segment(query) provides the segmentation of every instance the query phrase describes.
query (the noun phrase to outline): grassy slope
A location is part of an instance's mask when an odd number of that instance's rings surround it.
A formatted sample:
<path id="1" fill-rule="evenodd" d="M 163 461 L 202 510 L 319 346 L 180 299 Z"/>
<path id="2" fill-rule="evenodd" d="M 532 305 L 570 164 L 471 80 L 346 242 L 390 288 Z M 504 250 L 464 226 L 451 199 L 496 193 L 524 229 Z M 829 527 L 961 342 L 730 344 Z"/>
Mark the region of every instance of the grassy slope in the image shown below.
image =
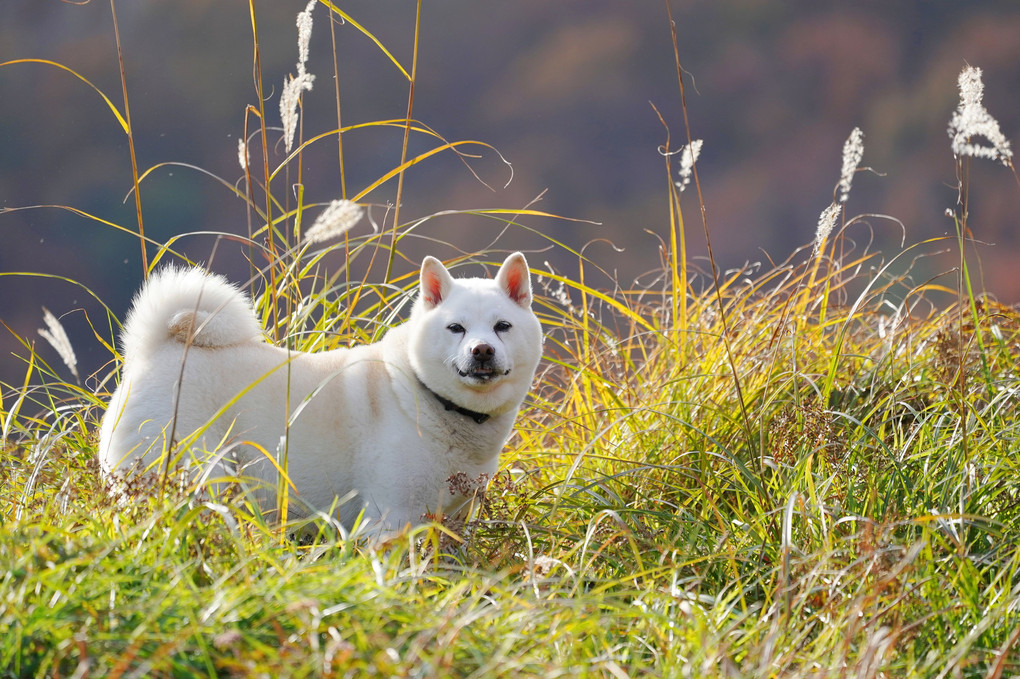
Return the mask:
<path id="1" fill-rule="evenodd" d="M 935 313 L 927 300 L 945 291 L 911 282 L 840 236 L 819 258 L 798 256 L 766 273 L 730 275 L 706 292 L 689 287 L 681 212 L 674 210 L 667 275 L 642 289 L 609 293 L 578 283 L 597 262 L 580 261 L 576 275 L 542 274 L 538 306 L 549 334 L 546 365 L 475 521 L 465 526 L 427 526 L 379 550 L 342 538 L 323 520 L 312 544 L 298 544 L 243 502 L 202 503 L 185 484 L 136 486 L 130 509 L 116 508 L 97 475 L 94 430 L 108 386 L 95 395 L 66 381 L 32 352 L 25 385 L 3 385 L 0 409 L 0 630 L 0 676 L 249 674 L 288 675 L 502 676 L 580 674 L 611 676 L 1005 676 L 1020 672 L 1014 649 L 1019 632 L 1016 369 L 1020 315 L 962 293 L 955 308 Z M 260 311 L 277 340 L 314 351 L 371 338 L 405 279 L 374 288 L 345 283 L 345 271 L 322 275 L 318 250 L 294 246 L 289 234 L 303 211 L 247 190 L 255 224 L 272 224 Z M 347 258 L 382 262 L 416 224 L 342 242 Z"/>
<path id="2" fill-rule="evenodd" d="M 1013 644 L 1018 626 L 1015 367 L 1020 316 L 991 304 L 979 310 L 980 334 L 952 313 L 905 321 L 883 338 L 877 333 L 879 295 L 863 300 L 849 320 L 831 301 L 822 322 L 817 302 L 824 287 L 806 288 L 807 271 L 788 268 L 749 284 L 734 278 L 724 295 L 749 421 L 743 422 L 721 343 L 713 298 L 690 297 L 686 332 L 669 322 L 670 296 L 638 306 L 619 294 L 613 320 L 626 331 L 617 335 L 580 308 L 547 316 L 552 362 L 505 458 L 508 471 L 491 487 L 477 523 L 456 529 L 471 539 L 462 545 L 434 526 L 378 551 L 323 533 L 313 545 L 294 544 L 242 503 L 208 507 L 190 497 L 187 489 L 136 488 L 137 506 L 127 513 L 114 509 L 96 473 L 92 401 L 57 381 L 31 392 L 29 402 L 4 401 L 0 624 L 12 631 L 0 641 L 0 663 L 13 676 L 72 671 L 84 660 L 92 671 L 317 673 L 375 668 L 381 674 L 542 675 L 590 670 L 603 674 L 724 674 L 739 667 L 741 676 L 811 675 L 823 668 L 867 676 L 956 669 L 979 676 L 1000 663 L 1014 673 L 1020 665 L 997 651 Z M 831 291 L 853 276 L 854 268 L 825 277 Z M 966 393 L 957 380 L 962 326 Z M 834 386 L 825 400 L 825 380 L 831 372 Z"/>

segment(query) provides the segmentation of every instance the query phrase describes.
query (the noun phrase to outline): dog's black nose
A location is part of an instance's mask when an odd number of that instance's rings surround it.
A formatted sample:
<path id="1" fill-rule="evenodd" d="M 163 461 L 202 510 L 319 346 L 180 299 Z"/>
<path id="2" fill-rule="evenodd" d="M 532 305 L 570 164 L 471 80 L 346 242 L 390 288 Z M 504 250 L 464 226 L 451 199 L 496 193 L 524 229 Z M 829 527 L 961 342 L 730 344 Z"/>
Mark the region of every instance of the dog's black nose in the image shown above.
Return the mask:
<path id="1" fill-rule="evenodd" d="M 481 363 L 489 361 L 494 357 L 495 351 L 493 347 L 486 343 L 479 343 L 472 348 L 472 355 L 475 360 Z"/>

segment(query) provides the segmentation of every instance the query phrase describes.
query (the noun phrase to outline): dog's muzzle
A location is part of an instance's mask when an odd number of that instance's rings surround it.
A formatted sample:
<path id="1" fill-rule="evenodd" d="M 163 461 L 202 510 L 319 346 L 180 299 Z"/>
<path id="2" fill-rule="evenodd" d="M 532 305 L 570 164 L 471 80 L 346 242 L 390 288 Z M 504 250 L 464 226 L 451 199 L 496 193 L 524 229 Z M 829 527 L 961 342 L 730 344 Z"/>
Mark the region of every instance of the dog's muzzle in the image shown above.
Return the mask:
<path id="1" fill-rule="evenodd" d="M 489 381 L 495 378 L 510 374 L 511 370 L 503 367 L 501 361 L 497 360 L 495 348 L 491 344 L 480 342 L 471 347 L 466 366 L 457 366 L 457 371 L 461 377 L 468 377 L 481 382 Z"/>

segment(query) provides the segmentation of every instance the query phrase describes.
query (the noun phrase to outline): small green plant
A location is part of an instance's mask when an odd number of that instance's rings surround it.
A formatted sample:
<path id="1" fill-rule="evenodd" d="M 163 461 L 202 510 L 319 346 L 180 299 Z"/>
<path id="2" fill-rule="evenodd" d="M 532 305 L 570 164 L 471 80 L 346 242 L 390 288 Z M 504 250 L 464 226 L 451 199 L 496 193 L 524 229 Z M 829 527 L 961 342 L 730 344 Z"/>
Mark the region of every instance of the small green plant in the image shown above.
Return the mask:
<path id="1" fill-rule="evenodd" d="M 538 305 L 547 334 L 546 361 L 495 478 L 452 478 L 450 483 L 476 493 L 476 513 L 465 523 L 432 522 L 381 547 L 348 539 L 328 514 L 297 522 L 267 518 L 242 492 L 209 499 L 187 477 L 139 478 L 126 488 L 127 502 L 106 487 L 97 471 L 95 426 L 116 375 L 115 312 L 94 327 L 112 360 L 96 389 L 80 385 L 58 319 L 47 314 L 45 338 L 60 347 L 64 367 L 48 365 L 25 337 L 26 378 L 0 390 L 0 656 L 0 676 L 214 675 L 327 676 L 1008 676 L 1020 673 L 1020 477 L 1017 373 L 1020 313 L 981 294 L 967 272 L 968 158 L 992 154 L 1013 171 L 1010 148 L 980 104 L 980 74 L 965 69 L 951 132 L 961 180 L 956 285 L 913 281 L 908 265 L 920 243 L 889 256 L 855 244 L 849 235 L 864 218 L 847 218 L 848 193 L 865 151 L 859 129 L 846 142 L 841 176 L 814 243 L 768 269 L 709 273 L 705 288 L 694 287 L 682 209 L 691 185 L 702 208 L 696 162 L 702 146 L 685 125 L 678 175 L 668 139 L 663 148 L 670 209 L 661 276 L 644 284 L 604 291 L 585 282 L 600 264 L 577 253 L 577 271 L 536 270 Z M 221 234 L 248 249 L 257 308 L 273 341 L 307 352 L 375 339 L 401 315 L 413 283 L 395 270 L 403 243 L 428 231 L 431 218 L 400 218 L 402 175 L 436 154 L 490 148 L 477 142 L 450 142 L 412 116 L 416 67 L 401 64 L 370 32 L 333 4 L 320 0 L 300 13 L 299 34 L 306 40 L 314 12 L 328 10 L 373 40 L 408 81 L 408 106 L 401 118 L 353 125 L 338 127 L 309 135 L 302 128 L 301 93 L 315 84 L 304 51 L 285 86 L 283 157 L 278 159 L 260 76 L 239 153 L 244 182 L 213 179 L 248 202 L 250 221 L 246 235 Z M 344 172 L 343 138 L 370 127 L 391 129 L 405 141 L 394 169 L 357 189 Z M 341 192 L 328 206 L 303 203 L 300 155 L 310 144 L 338 143 Z M 132 172 L 139 223 L 107 226 L 137 234 L 145 270 L 184 256 L 144 235 L 142 189 L 157 168 Z M 473 212 L 561 247 L 525 221 L 553 216 L 528 209 Z M 123 106 L 104 98 L 131 141 L 125 82 Z M 261 60 L 257 13 L 249 2 L 256 74 Z M 393 207 L 369 203 L 374 192 L 396 183 Z M 433 140 L 431 150 L 410 158 L 410 136 Z M 462 257 L 487 262 L 496 252 Z M 932 300 L 956 297 L 946 309 Z"/>

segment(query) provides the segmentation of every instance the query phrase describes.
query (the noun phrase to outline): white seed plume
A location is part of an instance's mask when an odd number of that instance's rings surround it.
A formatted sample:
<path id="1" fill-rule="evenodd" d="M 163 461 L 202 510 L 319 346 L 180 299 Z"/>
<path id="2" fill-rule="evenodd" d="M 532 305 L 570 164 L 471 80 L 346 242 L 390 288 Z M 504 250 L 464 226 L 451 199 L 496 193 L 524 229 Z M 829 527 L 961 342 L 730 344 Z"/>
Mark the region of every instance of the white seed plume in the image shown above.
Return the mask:
<path id="1" fill-rule="evenodd" d="M 686 145 L 680 150 L 681 154 L 681 165 L 679 171 L 679 175 L 680 181 L 676 182 L 676 185 L 682 192 L 690 182 L 692 175 L 694 166 L 700 154 L 703 143 L 703 140 L 697 139 Z"/>
<path id="2" fill-rule="evenodd" d="M 325 241 L 344 234 L 359 222 L 363 215 L 363 210 L 361 206 L 352 201 L 344 199 L 338 199 L 332 201 L 319 215 L 305 234 L 303 240 L 307 243 L 315 243 Z"/>
<path id="3" fill-rule="evenodd" d="M 298 109 L 302 92 L 312 89 L 312 83 L 314 77 L 307 73 L 297 76 L 286 76 L 280 100 L 280 110 L 284 133 L 285 148 L 288 153 L 292 150 L 298 122 Z"/>
<path id="4" fill-rule="evenodd" d="M 968 66 L 963 69 L 959 77 L 960 102 L 950 121 L 948 132 L 951 139 L 951 147 L 955 156 L 981 157 L 999 161 L 1010 167 L 1012 155 L 1009 141 L 1003 135 L 996 120 L 989 114 L 982 104 L 983 92 L 982 72 L 980 68 Z M 982 137 L 987 141 L 987 145 L 975 143 L 975 137 Z"/>
<path id="5" fill-rule="evenodd" d="M 846 203 L 851 188 L 853 177 L 857 170 L 863 156 L 864 147 L 863 142 L 863 133 L 859 128 L 855 127 L 846 141 L 843 148 L 841 177 L 839 184 L 840 193 L 839 202 Z"/>
<path id="6" fill-rule="evenodd" d="M 319 0 L 310 0 L 305 9 L 297 15 L 296 21 L 296 25 L 298 29 L 298 37 L 299 59 L 298 65 L 299 73 L 303 73 L 305 65 L 309 57 L 309 47 L 313 23 L 312 16 L 312 11 Z"/>
<path id="7" fill-rule="evenodd" d="M 246 139 L 242 137 L 238 139 L 238 161 L 242 170 L 247 171 L 248 165 L 248 148 Z"/>
<path id="8" fill-rule="evenodd" d="M 80 380 L 77 370 L 77 361 L 75 353 L 66 332 L 58 319 L 47 309 L 43 307 L 43 319 L 48 329 L 38 329 L 39 333 L 56 351 L 76 380 Z"/>
<path id="9" fill-rule="evenodd" d="M 823 247 L 828 237 L 834 228 L 841 213 L 842 203 L 834 202 L 824 210 L 819 217 L 814 244 L 814 254 L 817 255 Z"/>
<path id="10" fill-rule="evenodd" d="M 310 0 L 305 9 L 297 15 L 298 41 L 299 58 L 297 64 L 297 75 L 288 75 L 285 79 L 280 99 L 280 107 L 281 119 L 284 129 L 284 137 L 286 152 L 291 152 L 298 122 L 298 110 L 301 96 L 303 92 L 312 90 L 315 76 L 306 71 L 312 27 L 312 11 L 319 0 Z"/>

